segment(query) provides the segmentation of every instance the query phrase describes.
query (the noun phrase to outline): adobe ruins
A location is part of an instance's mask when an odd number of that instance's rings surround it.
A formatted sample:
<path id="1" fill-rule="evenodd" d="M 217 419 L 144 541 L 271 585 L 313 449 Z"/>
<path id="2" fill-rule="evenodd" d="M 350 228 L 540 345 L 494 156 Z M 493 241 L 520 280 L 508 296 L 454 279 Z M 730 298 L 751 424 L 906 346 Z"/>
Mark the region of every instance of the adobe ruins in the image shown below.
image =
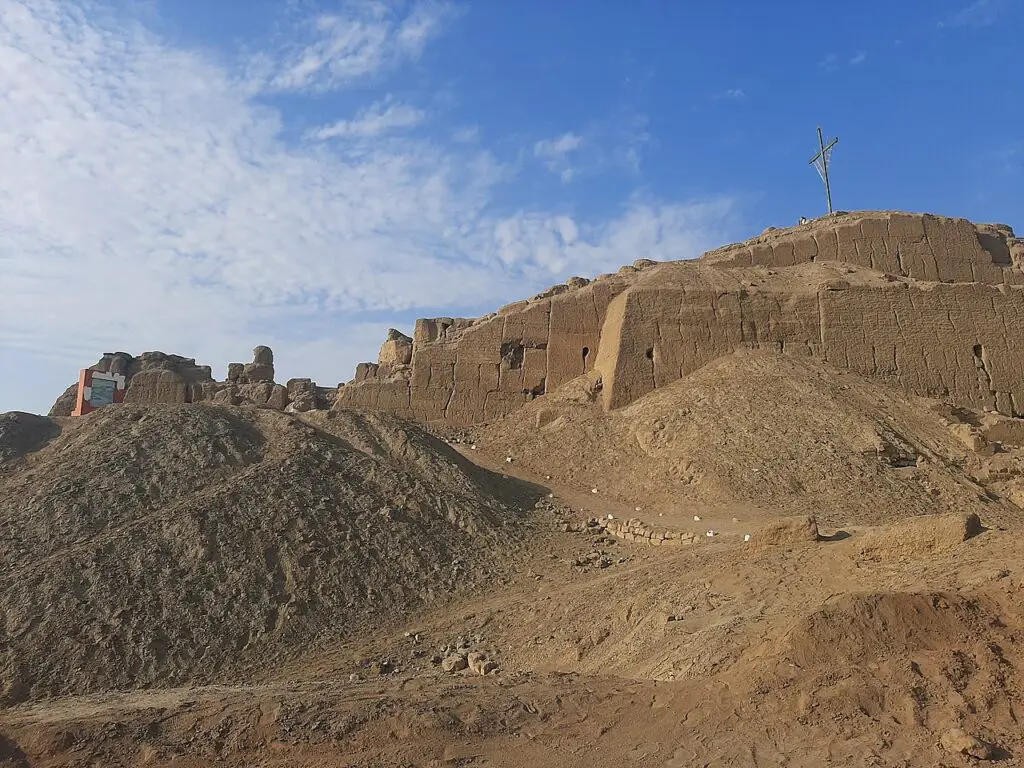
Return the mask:
<path id="1" fill-rule="evenodd" d="M 1024 351 L 1013 341 L 1024 316 L 1024 243 L 1005 225 L 976 225 L 964 219 L 895 212 L 864 212 L 825 217 L 794 228 L 769 230 L 752 240 L 713 251 L 696 260 L 657 263 L 643 259 L 591 281 L 579 277 L 481 318 L 418 319 L 412 338 L 391 330 L 376 363 L 360 363 L 353 380 L 332 390 L 303 379 L 274 385 L 272 359 L 257 348 L 253 364 L 231 366 L 227 382 L 217 382 L 193 360 L 151 353 L 138 357 L 106 355 L 98 366 L 122 366 L 129 377 L 126 402 L 241 402 L 288 410 L 353 407 L 384 410 L 427 424 L 471 425 L 499 417 L 583 375 L 606 409 L 617 408 L 744 347 L 815 356 L 858 373 L 887 380 L 910 393 L 939 398 L 959 406 L 1024 417 Z"/>
<path id="2" fill-rule="evenodd" d="M 197 365 L 195 359 L 159 352 L 147 352 L 136 357 L 124 352 L 105 353 L 91 370 L 125 375 L 127 387 L 124 402 L 140 404 L 166 403 L 175 404 L 206 402 L 228 405 L 248 405 L 292 412 L 329 409 L 334 401 L 336 389 L 319 387 L 309 379 L 290 379 L 286 385 L 276 384 L 273 353 L 268 346 L 257 346 L 253 351 L 253 361 L 249 363 L 229 363 L 226 381 L 218 382 L 213 378 L 211 367 Z M 74 408 L 78 384 L 70 387 L 57 399 L 48 416 L 70 416 Z"/>
<path id="3" fill-rule="evenodd" d="M 789 354 L 813 355 L 862 374 L 887 379 L 911 393 L 945 399 L 954 404 L 1019 416 L 1024 414 L 1024 352 L 1014 341 L 1024 315 L 1024 242 L 1004 225 L 976 225 L 964 219 L 901 213 L 875 212 L 838 215 L 786 230 L 771 230 L 754 239 L 708 253 L 698 260 L 656 263 L 643 259 L 592 282 L 578 277 L 478 320 L 439 318 L 418 320 L 406 363 L 383 357 L 377 365 L 361 365 L 355 381 L 339 389 L 334 405 L 383 409 L 420 421 L 470 425 L 501 416 L 583 374 L 599 380 L 604 408 L 619 408 L 740 348 L 772 349 Z"/>

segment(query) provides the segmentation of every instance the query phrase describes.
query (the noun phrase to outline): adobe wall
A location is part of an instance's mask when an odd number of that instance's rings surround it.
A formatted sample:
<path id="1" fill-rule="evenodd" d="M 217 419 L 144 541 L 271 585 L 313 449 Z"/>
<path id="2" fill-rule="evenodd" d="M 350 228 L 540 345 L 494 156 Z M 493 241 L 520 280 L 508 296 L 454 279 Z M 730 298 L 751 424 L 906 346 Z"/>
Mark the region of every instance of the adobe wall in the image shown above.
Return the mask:
<path id="1" fill-rule="evenodd" d="M 356 381 L 339 388 L 334 407 L 380 408 L 421 421 L 466 425 L 496 418 L 596 367 L 601 374 L 605 407 L 620 407 L 740 347 L 767 347 L 788 353 L 816 355 L 857 372 L 891 380 L 913 393 L 942 397 L 964 406 L 993 408 L 1008 414 L 1024 409 L 1024 354 L 1014 349 L 1013 332 L 1024 309 L 1024 245 L 1008 227 L 919 214 L 877 212 L 831 216 L 791 229 L 770 231 L 750 241 L 711 252 L 697 261 L 656 264 L 646 260 L 589 284 L 577 278 L 529 300 L 506 306 L 496 314 L 476 320 L 444 318 L 418 321 L 407 365 L 381 364 L 364 366 Z"/>
<path id="2" fill-rule="evenodd" d="M 619 296 L 609 311 L 598 369 L 602 376 L 604 406 L 609 409 L 624 406 L 656 388 L 686 376 L 716 358 L 739 349 L 770 349 L 789 354 L 812 355 L 864 375 L 882 378 L 912 393 L 940 398 L 970 408 L 995 410 L 1006 415 L 1024 415 L 1024 349 L 1018 341 L 1024 314 L 1024 286 L 933 283 L 905 279 L 893 280 L 862 268 L 836 269 L 834 265 L 803 265 L 772 276 L 767 269 L 737 271 L 725 278 L 717 269 L 693 265 L 659 285 L 637 285 Z"/>
<path id="3" fill-rule="evenodd" d="M 258 346 L 251 364 L 230 364 L 226 382 L 214 382 L 209 368 L 190 359 L 159 353 L 106 355 L 93 369 L 123 371 L 128 379 L 127 402 L 217 402 L 302 411 L 330 407 L 356 407 L 389 411 L 421 422 L 468 425 L 497 418 L 583 374 L 599 372 L 605 408 L 617 408 L 694 371 L 717 357 L 745 348 L 768 348 L 787 353 L 815 355 L 860 373 L 887 379 L 913 393 L 944 398 L 955 404 L 1019 415 L 1024 411 L 1024 353 L 1015 342 L 1024 312 L 1024 242 L 1003 225 L 975 225 L 966 220 L 895 212 L 871 212 L 827 217 L 788 230 L 770 230 L 752 240 L 711 252 L 695 261 L 657 263 L 644 259 L 592 282 L 578 277 L 479 319 L 439 318 L 418 320 L 412 338 L 390 330 L 376 363 L 361 363 L 352 382 L 329 391 L 304 378 L 275 384 L 272 351 Z M 76 388 L 72 386 L 56 403 L 51 415 L 70 413 Z"/>
<path id="4" fill-rule="evenodd" d="M 208 402 L 227 405 L 246 405 L 296 412 L 330 408 L 336 390 L 318 387 L 310 379 L 292 379 L 285 386 L 274 382 L 273 352 L 267 346 L 255 347 L 252 363 L 229 363 L 227 380 L 220 382 L 213 379 L 211 367 L 197 365 L 195 359 L 156 351 L 143 353 L 137 357 L 124 352 L 106 353 L 90 369 L 94 371 L 123 374 L 126 379 L 125 403 L 145 405 L 162 403 L 173 404 Z M 79 384 L 72 385 L 58 398 L 49 412 L 50 417 L 70 416 L 74 408 Z"/>
<path id="5" fill-rule="evenodd" d="M 606 311 L 613 298 L 626 289 L 639 272 L 631 266 L 616 275 L 607 275 L 593 282 L 574 279 L 575 287 L 560 285 L 529 300 L 508 305 L 495 314 L 477 320 L 446 318 L 417 320 L 410 366 L 378 365 L 362 368 L 362 377 L 339 389 L 334 406 L 382 409 L 426 423 L 441 422 L 465 426 L 505 415 L 520 405 L 591 370 L 596 359 Z"/>
<path id="6" fill-rule="evenodd" d="M 1024 240 L 1014 238 L 1012 230 L 1004 225 L 977 225 L 965 219 L 895 212 L 874 212 L 822 218 L 803 226 L 782 230 L 771 230 L 752 240 L 710 252 L 701 259 L 701 263 L 722 268 L 756 266 L 786 267 L 809 262 L 842 262 L 865 267 L 888 274 L 936 282 L 981 282 L 991 284 L 1024 284 Z"/>

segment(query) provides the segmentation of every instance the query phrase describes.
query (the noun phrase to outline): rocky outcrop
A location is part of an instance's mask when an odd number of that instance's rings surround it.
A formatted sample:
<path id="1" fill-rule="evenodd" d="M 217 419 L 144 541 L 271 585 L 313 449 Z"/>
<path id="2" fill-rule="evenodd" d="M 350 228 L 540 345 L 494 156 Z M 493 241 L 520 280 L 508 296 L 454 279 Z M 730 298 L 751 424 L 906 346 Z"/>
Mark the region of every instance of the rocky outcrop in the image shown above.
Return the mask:
<path id="1" fill-rule="evenodd" d="M 89 367 L 95 371 L 125 375 L 128 386 L 125 396 L 125 402 L 142 404 L 153 403 L 184 403 L 210 399 L 217 383 L 212 379 L 212 369 L 208 366 L 198 366 L 195 359 L 153 351 L 144 353 L 136 357 L 124 352 L 105 353 L 97 363 Z M 50 417 L 71 415 L 77 390 L 77 384 L 68 388 L 56 402 L 49 412 Z"/>
<path id="2" fill-rule="evenodd" d="M 437 318 L 417 321 L 408 363 L 396 363 L 391 357 L 358 367 L 355 379 L 339 390 L 335 405 L 387 410 L 419 421 L 466 425 L 493 420 L 585 373 L 598 380 L 604 407 L 618 408 L 737 349 L 772 349 L 783 353 L 815 356 L 859 373 L 885 379 L 911 393 L 939 398 L 960 406 L 1024 416 L 1024 354 L 1014 340 L 1024 312 L 1024 243 L 1005 225 L 975 225 L 966 220 L 915 214 L 879 212 L 829 216 L 791 229 L 772 229 L 755 239 L 706 254 L 700 260 L 657 264 L 645 259 L 591 282 L 575 279 L 478 319 Z"/>
<path id="3" fill-rule="evenodd" d="M 124 352 L 105 353 L 91 370 L 123 374 L 126 378 L 125 402 L 138 404 L 210 402 L 229 405 L 251 405 L 279 410 L 305 411 L 330 408 L 335 390 L 318 387 L 309 379 L 292 380 L 287 387 L 274 382 L 273 353 L 269 347 L 257 346 L 251 363 L 229 363 L 226 382 L 215 381 L 210 366 L 197 365 L 195 359 L 158 352 L 147 352 L 136 357 Z M 72 415 L 78 384 L 69 387 L 58 399 L 49 413 L 51 417 Z"/>
<path id="4" fill-rule="evenodd" d="M 253 362 L 243 365 L 239 383 L 250 383 L 273 382 L 275 374 L 273 360 L 273 351 L 267 346 L 257 346 L 253 351 Z"/>

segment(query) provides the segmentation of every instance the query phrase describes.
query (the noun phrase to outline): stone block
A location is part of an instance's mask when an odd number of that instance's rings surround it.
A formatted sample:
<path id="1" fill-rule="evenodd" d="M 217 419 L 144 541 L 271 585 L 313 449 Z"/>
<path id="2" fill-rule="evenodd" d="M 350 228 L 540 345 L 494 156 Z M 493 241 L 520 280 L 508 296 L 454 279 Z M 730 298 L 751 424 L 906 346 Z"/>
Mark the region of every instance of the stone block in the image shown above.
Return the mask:
<path id="1" fill-rule="evenodd" d="M 273 382 L 274 378 L 274 368 L 272 364 L 258 363 L 253 362 L 245 365 L 243 369 L 243 379 L 251 383 L 262 382 Z"/>

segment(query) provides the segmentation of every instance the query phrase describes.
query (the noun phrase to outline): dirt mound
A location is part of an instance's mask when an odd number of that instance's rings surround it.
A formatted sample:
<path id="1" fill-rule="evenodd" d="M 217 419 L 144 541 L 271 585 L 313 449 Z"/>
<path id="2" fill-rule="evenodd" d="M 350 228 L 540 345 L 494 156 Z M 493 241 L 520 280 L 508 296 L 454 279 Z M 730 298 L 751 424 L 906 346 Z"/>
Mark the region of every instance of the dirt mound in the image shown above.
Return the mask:
<path id="1" fill-rule="evenodd" d="M 858 539 L 856 556 L 858 560 L 890 561 L 912 558 L 920 558 L 939 553 L 951 551 L 969 539 L 983 532 L 983 527 L 977 514 L 963 515 L 931 515 L 902 521 L 885 529 L 870 531 Z"/>
<path id="2" fill-rule="evenodd" d="M 624 500 L 643 499 L 646 507 L 666 513 L 690 509 L 740 508 L 758 510 L 773 516 L 807 514 L 830 526 L 872 523 L 921 514 L 965 512 L 984 507 L 986 519 L 998 518 L 1000 506 L 964 471 L 965 446 L 926 402 L 909 399 L 900 392 L 810 358 L 750 353 L 718 359 L 686 378 L 652 392 L 626 408 L 606 413 L 593 401 L 598 390 L 592 377 L 569 384 L 570 394 L 539 398 L 515 415 L 474 431 L 477 447 L 494 455 L 507 454 L 532 472 L 550 474 L 554 481 L 578 487 L 597 487 L 601 494 Z"/>
<path id="3" fill-rule="evenodd" d="M 391 417 L 338 411 L 312 425 L 297 417 L 267 410 L 165 405 L 112 407 L 83 418 L 0 481 L 0 527 L 4 542 L 0 632 L 3 697 L 9 703 L 42 696 L 115 688 L 227 679 L 240 670 L 258 669 L 313 643 L 398 617 L 411 606 L 471 587 L 499 568 L 519 529 L 518 511 L 511 505 L 520 487 L 471 465 L 441 441 Z"/>
<path id="4" fill-rule="evenodd" d="M 758 531 L 754 539 L 756 546 L 771 546 L 789 544 L 797 544 L 818 541 L 820 535 L 818 530 L 816 518 L 809 516 L 802 516 L 800 517 L 784 518 L 774 522 L 770 523 Z"/>
<path id="5" fill-rule="evenodd" d="M 0 413 L 0 468 L 20 457 L 40 449 L 48 442 L 60 434 L 60 427 L 49 418 L 21 412 Z"/>
<path id="6" fill-rule="evenodd" d="M 966 638 L 979 638 L 999 614 L 995 607 L 978 600 L 949 594 L 889 593 L 846 595 L 803 618 L 789 636 L 790 652 L 786 657 L 800 668 L 858 664 L 889 657 L 939 649 L 962 642 Z"/>
<path id="7" fill-rule="evenodd" d="M 776 678 L 758 682 L 762 689 L 784 688 L 782 711 L 790 709 L 795 720 L 811 730 L 832 728 L 841 721 L 846 731 L 860 732 L 892 752 L 903 752 L 908 762 L 892 764 L 934 764 L 965 751 L 991 760 L 1010 756 L 1006 748 L 1020 749 L 1019 726 L 1015 712 L 1024 691 L 1019 673 L 1022 647 L 1018 629 L 1022 606 L 1017 591 L 992 589 L 976 593 L 877 593 L 844 595 L 800 620 L 790 634 Z"/>

